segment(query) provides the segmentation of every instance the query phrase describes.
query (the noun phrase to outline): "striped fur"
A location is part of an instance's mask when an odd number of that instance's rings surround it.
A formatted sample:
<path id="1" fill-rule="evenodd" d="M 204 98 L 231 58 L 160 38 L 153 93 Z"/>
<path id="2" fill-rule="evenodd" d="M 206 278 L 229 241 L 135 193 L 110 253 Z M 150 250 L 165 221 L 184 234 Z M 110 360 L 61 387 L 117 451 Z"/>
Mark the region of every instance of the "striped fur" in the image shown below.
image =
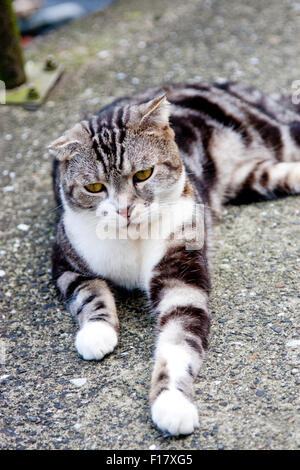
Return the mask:
<path id="1" fill-rule="evenodd" d="M 55 196 L 62 209 L 52 261 L 54 279 L 61 294 L 67 299 L 69 308 L 80 326 L 74 343 L 83 359 L 100 359 L 117 346 L 118 320 L 114 299 L 106 280 L 127 288 L 140 288 L 146 292 L 156 320 L 155 361 L 150 390 L 151 416 L 157 427 L 174 435 L 191 433 L 198 424 L 198 414 L 193 402 L 193 382 L 207 353 L 210 324 L 208 301 L 210 287 L 209 270 L 209 254 L 210 234 L 213 217 L 219 215 L 222 205 L 227 202 L 244 202 L 286 194 L 300 193 L 300 109 L 284 97 L 273 98 L 262 94 L 257 90 L 236 83 L 173 85 L 152 89 L 132 97 L 118 100 L 100 111 L 98 115 L 76 125 L 50 146 L 56 154 L 53 171 Z M 147 215 L 152 214 L 151 229 L 155 229 L 161 216 L 157 206 L 170 204 L 162 219 L 163 236 L 159 238 L 98 239 L 97 228 L 115 223 L 120 227 L 141 227 Z M 204 235 L 201 245 L 192 250 L 187 248 L 187 238 L 176 236 L 184 226 L 188 226 L 192 242 L 198 242 L 199 230 L 194 222 L 195 204 L 204 205 L 202 216 Z M 133 176 L 138 172 L 152 167 L 151 177 L 138 184 Z M 95 195 L 86 190 L 86 185 L 98 181 L 104 184 L 104 190 Z M 171 229 L 167 222 L 175 222 Z"/>

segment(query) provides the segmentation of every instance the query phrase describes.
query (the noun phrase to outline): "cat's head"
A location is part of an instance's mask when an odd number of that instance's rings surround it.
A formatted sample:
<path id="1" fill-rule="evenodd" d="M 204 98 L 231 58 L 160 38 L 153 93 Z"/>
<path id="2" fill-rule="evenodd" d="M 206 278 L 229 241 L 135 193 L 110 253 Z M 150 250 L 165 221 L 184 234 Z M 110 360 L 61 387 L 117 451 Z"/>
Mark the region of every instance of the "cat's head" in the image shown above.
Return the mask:
<path id="1" fill-rule="evenodd" d="M 120 225 L 141 223 L 154 205 L 175 202 L 182 193 L 185 179 L 183 165 L 174 137 L 174 133 L 169 124 L 169 104 L 165 96 L 161 96 L 149 102 L 137 105 L 128 105 L 111 107 L 88 120 L 80 122 L 51 144 L 49 148 L 56 153 L 56 157 L 60 162 L 60 187 L 63 203 L 76 211 L 94 211 L 106 223 L 118 221 Z"/>

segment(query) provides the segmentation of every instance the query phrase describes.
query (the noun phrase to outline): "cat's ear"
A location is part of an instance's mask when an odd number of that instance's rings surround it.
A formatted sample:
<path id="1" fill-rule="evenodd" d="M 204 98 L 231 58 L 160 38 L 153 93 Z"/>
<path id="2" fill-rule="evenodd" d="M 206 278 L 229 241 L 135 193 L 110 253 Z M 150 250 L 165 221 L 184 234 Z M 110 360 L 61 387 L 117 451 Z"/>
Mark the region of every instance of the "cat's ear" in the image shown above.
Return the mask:
<path id="1" fill-rule="evenodd" d="M 87 121 L 83 121 L 78 123 L 72 128 L 68 130 L 61 136 L 50 144 L 47 148 L 55 154 L 57 159 L 61 161 L 65 160 L 69 160 L 77 154 L 80 147 L 91 147 L 92 142 L 90 133 L 87 126 Z"/>
<path id="2" fill-rule="evenodd" d="M 160 127 L 164 127 L 164 126 L 168 125 L 169 121 L 170 109 L 170 104 L 167 99 L 166 95 L 161 96 L 154 99 L 149 102 L 140 105 L 140 111 L 142 115 L 140 124 L 154 124 Z"/>
<path id="3" fill-rule="evenodd" d="M 142 128 L 151 132 L 151 130 L 166 130 L 169 126 L 170 104 L 167 99 L 166 95 L 162 95 L 148 102 L 138 105 L 135 110 L 134 123 L 137 127 Z"/>

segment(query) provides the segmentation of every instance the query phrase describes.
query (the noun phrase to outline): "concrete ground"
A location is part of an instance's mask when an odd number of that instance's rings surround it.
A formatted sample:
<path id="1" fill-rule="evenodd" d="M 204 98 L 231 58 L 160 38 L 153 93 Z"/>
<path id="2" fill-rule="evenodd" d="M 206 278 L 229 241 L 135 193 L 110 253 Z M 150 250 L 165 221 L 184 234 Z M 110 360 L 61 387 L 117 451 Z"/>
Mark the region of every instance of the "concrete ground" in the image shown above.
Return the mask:
<path id="1" fill-rule="evenodd" d="M 35 112 L 1 106 L 1 228 L 2 232 L 1 261 L 1 338 L 0 342 L 1 416 L 0 449 L 242 449 L 295 449 L 300 447 L 299 391 L 300 381 L 299 267 L 300 251 L 300 196 L 246 206 L 226 207 L 222 223 L 215 229 L 215 259 L 211 305 L 213 317 L 210 352 L 195 385 L 201 426 L 193 435 L 177 438 L 165 437 L 151 425 L 147 401 L 153 350 L 153 322 L 148 314 L 144 298 L 135 292 L 118 302 L 121 325 L 119 345 L 114 353 L 101 362 L 85 362 L 77 356 L 72 343 L 75 327 L 50 282 L 50 254 L 55 232 L 55 211 L 50 178 L 51 158 L 46 149 L 48 143 L 80 119 L 116 97 L 167 81 L 235 79 L 257 86 L 267 92 L 291 92 L 292 81 L 300 79 L 299 56 L 300 3 L 288 0 L 223 1 L 219 0 L 128 0 L 115 3 L 106 9 L 31 42 L 26 49 L 26 57 L 43 60 L 50 52 L 66 66 L 66 72 L 44 106 Z"/>

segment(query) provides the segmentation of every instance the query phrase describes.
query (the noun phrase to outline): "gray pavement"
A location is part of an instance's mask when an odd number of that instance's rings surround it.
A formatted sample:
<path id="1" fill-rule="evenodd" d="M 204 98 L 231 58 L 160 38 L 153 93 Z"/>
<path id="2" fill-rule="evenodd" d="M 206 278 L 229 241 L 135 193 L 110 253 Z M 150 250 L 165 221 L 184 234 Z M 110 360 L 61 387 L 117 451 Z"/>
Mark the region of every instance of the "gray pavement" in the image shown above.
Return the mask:
<path id="1" fill-rule="evenodd" d="M 44 59 L 49 52 L 66 65 L 66 72 L 44 106 L 34 113 L 15 108 L 0 108 L 1 132 L 1 221 L 0 276 L 1 307 L 0 378 L 1 384 L 0 449 L 208 449 L 295 449 L 300 447 L 299 391 L 300 383 L 299 265 L 300 255 L 300 196 L 246 206 L 225 208 L 223 220 L 215 229 L 215 255 L 211 309 L 213 316 L 210 352 L 195 385 L 196 399 L 200 414 L 200 429 L 188 437 L 166 438 L 151 425 L 147 400 L 152 362 L 154 325 L 142 295 L 136 292 L 118 301 L 120 321 L 120 343 L 114 354 L 99 363 L 82 361 L 76 354 L 73 344 L 75 326 L 50 282 L 50 256 L 55 230 L 55 209 L 51 185 L 51 157 L 46 149 L 47 144 L 75 122 L 116 97 L 167 81 L 234 79 L 255 85 L 267 92 L 291 92 L 292 81 L 300 79 L 300 6 L 299 2 L 276 0 L 230 1 L 128 0 L 115 3 L 106 9 L 35 40 L 26 47 L 26 59 Z"/>

